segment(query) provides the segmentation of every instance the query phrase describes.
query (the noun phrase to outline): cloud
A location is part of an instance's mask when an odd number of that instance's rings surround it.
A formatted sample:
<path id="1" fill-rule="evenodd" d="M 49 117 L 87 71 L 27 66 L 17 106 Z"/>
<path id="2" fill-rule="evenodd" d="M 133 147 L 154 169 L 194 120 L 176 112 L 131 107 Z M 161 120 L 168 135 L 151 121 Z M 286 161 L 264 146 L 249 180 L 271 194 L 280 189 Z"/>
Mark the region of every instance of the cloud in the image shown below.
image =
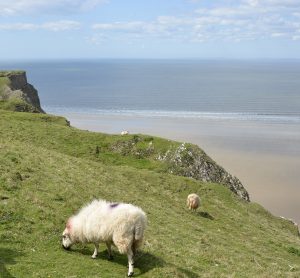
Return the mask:
<path id="1" fill-rule="evenodd" d="M 12 0 L 14 1 L 6 0 L 0 0 L 0 16 L 3 15 L 8 16 L 21 14 L 41 12 L 48 11 L 46 12 L 62 11 L 60 10 L 72 12 L 79 11 L 86 11 L 92 9 L 101 4 L 108 3 L 109 0 Z"/>
<path id="2" fill-rule="evenodd" d="M 101 23 L 94 24 L 92 28 L 103 35 L 105 34 L 115 38 L 123 38 L 127 33 L 127 37 L 133 38 L 158 37 L 162 38 L 196 42 L 219 41 L 230 41 L 239 42 L 253 40 L 278 39 L 285 39 L 296 40 L 299 34 L 300 24 L 299 14 L 300 0 L 241 0 L 236 2 L 228 1 L 219 1 L 218 5 L 213 5 L 209 7 L 204 5 L 204 1 L 192 1 L 198 6 L 193 13 L 187 15 L 175 16 L 159 16 L 155 19 L 151 21 L 135 21 L 123 22 Z"/>
<path id="3" fill-rule="evenodd" d="M 143 21 L 122 22 L 106 23 L 100 23 L 92 25 L 92 29 L 103 32 L 112 32 L 112 33 L 133 35 L 135 38 L 144 35 L 158 37 L 171 37 L 177 33 L 177 37 L 188 25 L 188 28 L 191 23 L 188 19 L 182 19 L 174 17 L 160 16 L 154 21 L 147 22 Z"/>
<path id="4" fill-rule="evenodd" d="M 7 30 L 26 31 L 41 30 L 56 31 L 54 32 L 61 31 L 74 30 L 79 29 L 81 25 L 80 23 L 76 21 L 65 20 L 61 20 L 59 21 L 42 23 L 42 24 L 22 23 L 2 24 L 0 24 L 0 31 L 3 30 Z"/>
<path id="5" fill-rule="evenodd" d="M 261 6 L 274 7 L 296 7 L 294 8 L 300 7 L 300 4 L 299 0 L 244 0 L 245 3 L 255 7 Z"/>
<path id="6" fill-rule="evenodd" d="M 295 35 L 291 38 L 295 41 L 300 40 L 300 35 Z"/>
<path id="7" fill-rule="evenodd" d="M 80 23 L 76 21 L 66 20 L 62 20 L 60 21 L 52 22 L 48 22 L 41 25 L 40 26 L 41 29 L 43 29 L 51 31 L 59 31 L 74 30 L 79 29 L 81 25 Z"/>
<path id="8" fill-rule="evenodd" d="M 91 27 L 94 29 L 106 31 L 118 31 L 135 32 L 146 31 L 146 30 L 150 24 L 150 23 L 143 22 L 139 21 L 134 21 L 132 22 L 121 22 L 109 23 L 110 24 L 105 23 L 95 24 Z"/>
<path id="9" fill-rule="evenodd" d="M 37 26 L 35 24 L 27 23 L 15 23 L 13 24 L 0 24 L 0 30 L 17 30 L 21 31 L 28 30 L 32 30 L 36 29 Z"/>
<path id="10" fill-rule="evenodd" d="M 286 34 L 284 33 L 273 33 L 272 32 L 271 37 L 277 38 L 286 36 Z"/>

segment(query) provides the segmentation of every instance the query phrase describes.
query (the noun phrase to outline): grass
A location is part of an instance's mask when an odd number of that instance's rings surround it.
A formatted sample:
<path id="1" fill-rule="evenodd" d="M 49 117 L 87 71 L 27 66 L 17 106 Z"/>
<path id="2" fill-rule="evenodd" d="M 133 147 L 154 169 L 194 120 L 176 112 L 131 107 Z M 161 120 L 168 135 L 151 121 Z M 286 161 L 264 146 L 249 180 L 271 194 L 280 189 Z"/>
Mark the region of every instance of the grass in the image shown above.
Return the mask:
<path id="1" fill-rule="evenodd" d="M 9 77 L 10 75 L 23 74 L 26 72 L 22 70 L 12 70 L 14 71 L 8 70 L 3 70 L 1 71 L 0 72 L 0 77 Z"/>
<path id="2" fill-rule="evenodd" d="M 5 76 L 1 76 L 1 71 L 0 74 L 0 100 L 2 95 L 3 95 L 5 87 L 8 85 L 9 85 L 10 81 L 9 83 L 9 78 Z"/>
<path id="3" fill-rule="evenodd" d="M 7 100 L 1 100 L 0 98 L 0 109 L 3 110 L 13 111 L 20 112 L 27 112 L 38 113 L 38 110 L 30 104 L 20 98 L 15 97 Z"/>
<path id="4" fill-rule="evenodd" d="M 179 143 L 158 138 L 140 135 L 123 137 L 83 131 L 69 127 L 64 118 L 47 115 L 0 111 L 0 273 L 6 277 L 125 277 L 127 260 L 125 256 L 116 253 L 114 261 L 107 261 L 104 245 L 101 246 L 100 255 L 95 261 L 90 258 L 93 250 L 92 245 L 77 245 L 69 252 L 62 250 L 60 242 L 66 219 L 83 205 L 95 198 L 103 198 L 108 200 L 130 202 L 142 207 L 147 213 L 149 221 L 144 249 L 138 254 L 134 277 L 300 277 L 299 252 L 300 248 L 299 237 L 295 228 L 290 222 L 273 216 L 258 204 L 243 201 L 226 188 L 217 184 L 207 183 L 165 173 L 165 164 L 154 159 L 157 154 L 179 145 Z M 199 211 L 191 212 L 185 208 L 185 197 L 193 191 L 201 195 L 202 205 Z M 135 148 L 126 148 L 131 142 L 136 142 Z M 146 151 L 151 140 L 154 150 Z"/>
<path id="5" fill-rule="evenodd" d="M 61 117 L 50 116 L 45 114 L 39 114 L 33 115 L 29 113 L 20 113 L 12 114 L 3 110 L 1 113 L 0 125 L 2 125 L 0 132 L 4 136 L 9 140 L 17 139 L 26 141 L 30 139 L 30 143 L 36 145 L 58 151 L 71 156 L 79 157 L 111 165 L 129 165 L 136 168 L 160 171 L 165 171 L 167 165 L 155 159 L 158 153 L 165 153 L 168 149 L 178 147 L 180 144 L 176 142 L 163 139 L 156 137 L 152 137 L 141 135 L 131 135 L 123 137 L 116 135 L 110 135 L 99 133 L 84 131 L 69 127 L 65 119 Z M 149 153 L 144 151 L 149 145 L 149 141 L 153 142 L 155 150 Z"/>

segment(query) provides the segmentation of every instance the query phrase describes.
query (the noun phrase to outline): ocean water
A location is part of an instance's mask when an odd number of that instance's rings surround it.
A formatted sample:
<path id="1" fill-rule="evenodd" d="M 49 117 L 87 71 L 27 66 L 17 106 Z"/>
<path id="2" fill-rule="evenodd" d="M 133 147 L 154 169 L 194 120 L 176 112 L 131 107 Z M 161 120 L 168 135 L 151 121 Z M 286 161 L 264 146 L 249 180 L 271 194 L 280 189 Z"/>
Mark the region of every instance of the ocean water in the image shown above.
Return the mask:
<path id="1" fill-rule="evenodd" d="M 86 61 L 64 61 L 0 62 L 0 69 L 26 69 L 28 79 L 38 90 L 42 105 L 47 112 L 56 114 L 77 112 L 93 114 L 145 116 L 150 117 L 233 119 L 261 121 L 300 123 L 300 61 L 280 60 L 251 61 L 199 60 L 90 60 Z"/>

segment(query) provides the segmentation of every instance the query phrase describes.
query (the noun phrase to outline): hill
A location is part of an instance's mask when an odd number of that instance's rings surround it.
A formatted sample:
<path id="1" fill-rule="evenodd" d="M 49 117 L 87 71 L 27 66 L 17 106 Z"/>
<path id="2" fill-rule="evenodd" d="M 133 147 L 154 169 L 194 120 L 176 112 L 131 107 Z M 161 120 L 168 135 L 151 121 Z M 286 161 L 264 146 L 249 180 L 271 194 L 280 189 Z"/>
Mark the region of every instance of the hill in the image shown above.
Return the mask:
<path id="1" fill-rule="evenodd" d="M 143 135 L 130 135 L 124 137 L 84 131 L 72 128 L 64 118 L 41 114 L 19 113 L 0 110 L 0 272 L 3 277 L 125 277 L 127 268 L 125 256 L 116 254 L 114 261 L 107 261 L 104 244 L 99 257 L 96 261 L 90 258 L 93 249 L 91 245 L 75 245 L 69 253 L 61 248 L 61 235 L 68 217 L 94 198 L 133 203 L 141 207 L 147 212 L 149 220 L 145 246 L 138 256 L 135 267 L 135 277 L 300 277 L 300 242 L 297 228 L 290 222 L 272 215 L 259 205 L 245 200 L 225 186 L 215 183 L 199 181 L 193 178 L 180 176 L 186 168 L 170 159 L 153 159 L 183 147 L 181 143 Z M 202 207 L 197 213 L 190 212 L 185 206 L 186 195 L 194 191 L 202 197 Z M 176 175 L 170 173 L 177 169 Z"/>

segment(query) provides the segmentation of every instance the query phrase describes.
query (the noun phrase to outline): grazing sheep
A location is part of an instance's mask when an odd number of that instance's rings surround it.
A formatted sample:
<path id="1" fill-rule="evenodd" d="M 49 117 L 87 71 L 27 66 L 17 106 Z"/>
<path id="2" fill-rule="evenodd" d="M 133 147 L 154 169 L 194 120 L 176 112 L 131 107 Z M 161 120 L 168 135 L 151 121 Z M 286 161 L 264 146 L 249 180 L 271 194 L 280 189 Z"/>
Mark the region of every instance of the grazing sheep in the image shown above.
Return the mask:
<path id="1" fill-rule="evenodd" d="M 197 194 L 193 193 L 191 194 L 189 194 L 187 198 L 187 204 L 188 208 L 192 210 L 196 210 L 200 205 L 200 198 Z"/>
<path id="2" fill-rule="evenodd" d="M 121 134 L 122 136 L 127 135 L 130 133 L 127 131 L 122 131 Z"/>
<path id="3" fill-rule="evenodd" d="M 92 258 L 96 258 L 98 253 L 99 243 L 105 241 L 108 251 L 109 258 L 112 259 L 111 245 L 114 244 L 118 249 L 121 254 L 127 254 L 129 267 L 128 272 L 128 276 L 132 276 L 134 263 L 133 258 L 137 250 L 142 244 L 144 233 L 147 223 L 147 218 L 145 213 L 139 208 L 130 204 L 118 203 L 112 203 L 102 200 L 94 200 L 93 202 L 84 207 L 75 215 L 70 218 L 63 233 L 62 244 L 65 249 L 69 249 L 74 243 L 94 243 L 95 249 Z"/>

